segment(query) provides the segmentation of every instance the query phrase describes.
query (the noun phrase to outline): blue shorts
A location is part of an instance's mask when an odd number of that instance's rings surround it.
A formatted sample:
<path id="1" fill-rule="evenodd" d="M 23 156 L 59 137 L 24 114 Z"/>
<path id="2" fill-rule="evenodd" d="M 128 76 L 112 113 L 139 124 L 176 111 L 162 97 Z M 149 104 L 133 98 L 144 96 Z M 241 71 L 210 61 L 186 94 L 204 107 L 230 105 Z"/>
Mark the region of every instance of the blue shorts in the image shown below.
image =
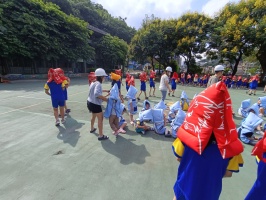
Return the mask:
<path id="1" fill-rule="evenodd" d="M 52 99 L 52 104 L 53 108 L 58 108 L 58 106 L 63 107 L 65 106 L 65 100 L 62 100 Z"/>
<path id="2" fill-rule="evenodd" d="M 63 90 L 63 91 L 65 99 L 66 100 L 68 100 L 68 96 L 67 89 Z"/>
<path id="3" fill-rule="evenodd" d="M 150 78 L 150 87 L 156 88 L 155 87 L 155 83 L 153 79 L 154 78 Z"/>
<path id="4" fill-rule="evenodd" d="M 171 88 L 172 90 L 176 90 L 176 84 L 175 79 L 172 79 L 171 84 Z"/>
<path id="5" fill-rule="evenodd" d="M 123 119 L 124 120 L 120 120 L 119 123 L 119 127 L 120 127 L 125 123 L 127 122 Z"/>
<path id="6" fill-rule="evenodd" d="M 145 81 L 141 81 L 141 85 L 140 90 L 142 91 L 146 91 L 146 82 Z"/>

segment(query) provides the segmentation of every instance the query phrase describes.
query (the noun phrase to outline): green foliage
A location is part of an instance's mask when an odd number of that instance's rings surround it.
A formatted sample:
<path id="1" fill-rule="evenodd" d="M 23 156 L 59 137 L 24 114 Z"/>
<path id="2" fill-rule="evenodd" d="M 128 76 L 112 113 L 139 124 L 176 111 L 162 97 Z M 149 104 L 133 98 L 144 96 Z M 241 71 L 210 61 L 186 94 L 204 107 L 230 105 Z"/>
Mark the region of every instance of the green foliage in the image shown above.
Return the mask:
<path id="1" fill-rule="evenodd" d="M 122 40 L 115 36 L 114 37 L 110 35 L 106 35 L 99 40 L 96 45 L 96 54 L 97 64 L 106 69 L 109 68 L 113 69 L 115 66 L 120 65 L 124 65 L 126 60 L 128 50 L 128 46 L 126 42 Z"/>
<path id="2" fill-rule="evenodd" d="M 5 59 L 24 59 L 29 58 L 33 61 L 42 59 L 47 61 L 52 60 L 64 59 L 68 61 L 76 61 L 78 58 L 89 59 L 93 56 L 94 52 L 93 48 L 89 46 L 88 42 L 91 33 L 87 28 L 87 23 L 71 15 L 69 16 L 60 10 L 59 7 L 51 3 L 45 3 L 40 0 L 12 0 L 8 1 L 4 1 L 0 6 L 1 21 L 6 30 L 0 38 L 0 58 Z"/>
<path id="3" fill-rule="evenodd" d="M 165 67 L 169 65 L 171 59 L 174 55 L 173 51 L 176 47 L 174 40 L 176 36 L 175 28 L 176 20 L 162 20 L 152 17 L 151 19 L 146 16 L 146 20 L 144 20 L 142 28 L 136 33 L 131 42 L 130 47 L 130 53 L 132 57 L 141 62 L 143 62 L 147 58 L 154 59 Z"/>

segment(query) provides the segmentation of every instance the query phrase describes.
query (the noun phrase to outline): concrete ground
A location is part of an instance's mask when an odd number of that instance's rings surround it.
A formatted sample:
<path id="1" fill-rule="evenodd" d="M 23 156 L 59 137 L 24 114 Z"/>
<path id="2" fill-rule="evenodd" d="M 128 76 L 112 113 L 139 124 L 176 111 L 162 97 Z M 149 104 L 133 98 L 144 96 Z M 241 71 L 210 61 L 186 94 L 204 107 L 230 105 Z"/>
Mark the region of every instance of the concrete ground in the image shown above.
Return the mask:
<path id="1" fill-rule="evenodd" d="M 173 196 L 172 188 L 176 179 L 178 164 L 171 150 L 172 139 L 157 135 L 151 132 L 143 136 L 135 133 L 133 127 L 129 125 L 127 133 L 116 138 L 112 135 L 108 120 L 104 119 L 104 133 L 111 138 L 105 141 L 97 141 L 97 134 L 89 133 L 91 116 L 86 107 L 86 101 L 89 87 L 87 79 L 73 79 L 68 90 L 69 98 L 67 102 L 68 106 L 72 110 L 65 124 L 58 127 L 54 126 L 55 121 L 52 111 L 50 97 L 45 94 L 43 87 L 46 80 L 14 81 L 8 84 L 0 84 L 0 179 L 0 200 L 7 200 L 102 200 L 152 200 L 171 200 Z M 232 178 L 223 179 L 223 190 L 219 199 L 226 200 L 243 200 L 255 180 L 257 167 L 254 157 L 250 156 L 251 146 L 246 145 L 243 154 L 245 163 L 239 174 L 235 173 Z M 263 96 L 262 89 L 254 96 L 248 96 L 244 90 L 230 90 L 233 103 L 235 113 L 243 99 L 251 98 L 254 104 L 259 96 Z M 195 93 L 199 93 L 203 88 L 183 86 L 178 85 L 176 97 L 167 97 L 166 102 L 176 102 L 179 98 L 182 90 L 185 90 L 189 97 L 193 97 Z M 149 98 L 153 104 L 159 102 L 161 96 L 157 88 L 156 97 Z M 110 83 L 103 83 L 104 89 L 110 89 Z M 235 116 L 235 121 L 238 126 L 241 119 Z M 144 95 L 138 104 L 141 108 Z M 125 95 L 125 85 L 121 92 Z M 137 89 L 140 82 L 136 79 Z"/>

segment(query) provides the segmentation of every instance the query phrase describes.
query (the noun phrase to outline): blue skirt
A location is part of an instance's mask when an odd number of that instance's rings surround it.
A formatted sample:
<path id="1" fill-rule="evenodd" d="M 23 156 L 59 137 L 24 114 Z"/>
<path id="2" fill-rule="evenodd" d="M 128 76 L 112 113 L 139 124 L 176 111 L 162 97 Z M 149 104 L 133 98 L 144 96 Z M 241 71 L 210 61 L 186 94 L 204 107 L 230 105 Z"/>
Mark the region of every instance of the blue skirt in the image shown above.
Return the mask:
<path id="1" fill-rule="evenodd" d="M 177 199 L 183 199 L 196 200 L 200 199 L 209 200 L 219 199 L 220 194 L 222 190 L 222 180 L 229 162 L 229 159 L 223 159 L 218 148 L 217 144 L 211 144 L 206 147 L 201 156 L 192 149 L 184 144 L 185 150 L 178 169 L 178 176 L 176 182 L 174 186 L 174 192 Z"/>

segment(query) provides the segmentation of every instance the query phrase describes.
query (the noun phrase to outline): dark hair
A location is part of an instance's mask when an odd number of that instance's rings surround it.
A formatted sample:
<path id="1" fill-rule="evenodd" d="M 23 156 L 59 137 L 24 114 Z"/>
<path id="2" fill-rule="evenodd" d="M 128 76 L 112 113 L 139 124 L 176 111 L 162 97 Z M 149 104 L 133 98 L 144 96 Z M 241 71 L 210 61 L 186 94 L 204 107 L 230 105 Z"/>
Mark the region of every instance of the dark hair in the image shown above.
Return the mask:
<path id="1" fill-rule="evenodd" d="M 102 82 L 102 76 L 96 76 L 96 80 L 100 82 L 101 84 Z"/>

